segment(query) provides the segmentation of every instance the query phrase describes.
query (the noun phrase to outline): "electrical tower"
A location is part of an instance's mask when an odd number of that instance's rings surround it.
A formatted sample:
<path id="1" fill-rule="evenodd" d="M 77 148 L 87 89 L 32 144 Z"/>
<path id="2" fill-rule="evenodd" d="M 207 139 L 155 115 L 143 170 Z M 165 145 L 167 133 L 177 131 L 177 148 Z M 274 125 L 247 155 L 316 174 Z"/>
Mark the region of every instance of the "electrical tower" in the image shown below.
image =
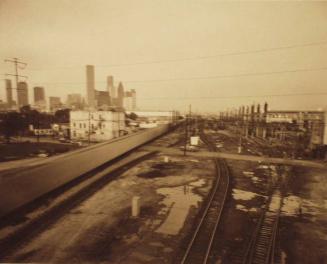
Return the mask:
<path id="1" fill-rule="evenodd" d="M 5 62 L 9 62 L 14 64 L 15 68 L 15 74 L 4 74 L 7 76 L 14 76 L 16 81 L 16 88 L 18 91 L 18 87 L 19 77 L 25 78 L 27 79 L 28 77 L 23 75 L 19 75 L 18 72 L 19 69 L 24 70 L 27 65 L 27 63 L 19 61 L 19 59 L 17 58 L 14 58 L 10 59 L 5 59 Z"/>

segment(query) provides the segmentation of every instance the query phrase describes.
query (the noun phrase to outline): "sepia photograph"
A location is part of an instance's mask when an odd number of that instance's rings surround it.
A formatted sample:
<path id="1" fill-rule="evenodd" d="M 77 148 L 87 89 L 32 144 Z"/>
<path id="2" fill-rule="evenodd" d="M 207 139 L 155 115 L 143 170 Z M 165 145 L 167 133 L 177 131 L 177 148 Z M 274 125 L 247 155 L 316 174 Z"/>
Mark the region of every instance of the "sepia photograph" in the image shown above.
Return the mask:
<path id="1" fill-rule="evenodd" d="M 155 264 L 327 264 L 327 1 L 176 0 L 0 0 L 0 263 L 68 263 Z"/>

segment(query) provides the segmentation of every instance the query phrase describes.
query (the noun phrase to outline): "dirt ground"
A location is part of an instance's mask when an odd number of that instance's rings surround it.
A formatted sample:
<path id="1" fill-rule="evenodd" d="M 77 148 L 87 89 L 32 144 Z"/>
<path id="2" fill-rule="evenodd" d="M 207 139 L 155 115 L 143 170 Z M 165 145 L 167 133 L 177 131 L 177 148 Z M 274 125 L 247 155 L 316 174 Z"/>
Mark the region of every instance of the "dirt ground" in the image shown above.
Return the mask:
<path id="1" fill-rule="evenodd" d="M 209 160 L 178 156 L 169 156 L 169 162 L 165 163 L 165 155 L 158 153 L 128 169 L 86 199 L 79 203 L 57 220 L 31 239 L 21 238 L 27 241 L 4 260 L 11 262 L 60 262 L 64 263 L 91 262 L 116 263 L 177 263 L 193 230 L 199 211 L 208 194 L 215 176 L 213 162 Z M 282 167 L 288 178 L 280 221 L 280 228 L 277 242 L 278 254 L 281 258 L 281 263 L 327 263 L 327 234 L 326 171 L 319 169 L 312 169 L 300 167 Z M 231 186 L 222 220 L 214 246 L 213 263 L 241 263 L 243 257 L 260 215 L 259 210 L 266 202 L 268 185 L 272 178 L 281 169 L 274 165 L 245 161 L 227 160 L 231 178 Z M 221 150 L 231 153 L 237 153 L 238 138 L 228 139 L 228 134 L 218 134 L 211 131 L 211 135 L 217 142 Z M 179 148 L 182 144 L 181 136 L 177 131 L 151 143 L 156 146 L 166 146 L 174 144 L 173 148 Z M 133 197 L 139 197 L 141 206 L 139 217 L 131 217 L 131 204 Z M 242 142 L 248 147 L 244 151 L 258 156 L 260 151 L 253 143 Z"/>
<path id="2" fill-rule="evenodd" d="M 277 254 L 281 259 L 281 263 L 327 263 L 327 217 L 326 170 L 300 167 L 288 167 L 282 167 L 286 175 L 287 185 L 283 202 L 279 236 L 277 242 Z M 224 212 L 222 224 L 219 230 L 219 236 L 215 242 L 216 251 L 214 258 L 217 263 L 241 263 L 248 244 L 258 221 L 260 208 L 265 204 L 268 186 L 272 174 L 277 172 L 276 166 L 254 162 L 228 160 L 228 164 L 232 181 L 230 194 Z M 227 134 L 215 133 L 211 130 L 211 136 L 216 139 L 218 145 L 224 142 L 220 148 L 223 152 L 236 153 L 238 141 L 234 138 L 229 139 Z M 260 154 L 260 148 L 256 148 L 255 144 L 243 142 L 248 148 L 242 150 L 256 155 Z"/>
<path id="3" fill-rule="evenodd" d="M 294 170 L 288 189 L 287 195 L 284 200 L 283 215 L 281 219 L 280 242 L 283 258 L 286 263 L 327 263 L 327 178 L 327 170 L 317 169 L 306 169 L 296 167 Z"/>
<path id="4" fill-rule="evenodd" d="M 180 254 L 181 246 L 192 231 L 193 223 L 204 199 L 210 191 L 215 174 L 213 161 L 180 156 L 168 156 L 170 162 L 166 163 L 164 154 L 156 154 L 124 172 L 116 179 L 107 184 L 95 193 L 76 206 L 63 216 L 32 238 L 27 240 L 16 250 L 3 260 L 10 262 L 60 262 L 64 263 L 81 262 L 131 263 L 173 263 Z M 179 133 L 175 132 L 152 143 L 154 145 L 166 145 L 178 141 Z M 140 215 L 136 217 L 131 217 L 131 204 L 133 197 L 140 197 Z M 180 143 L 173 147 L 180 148 Z"/>

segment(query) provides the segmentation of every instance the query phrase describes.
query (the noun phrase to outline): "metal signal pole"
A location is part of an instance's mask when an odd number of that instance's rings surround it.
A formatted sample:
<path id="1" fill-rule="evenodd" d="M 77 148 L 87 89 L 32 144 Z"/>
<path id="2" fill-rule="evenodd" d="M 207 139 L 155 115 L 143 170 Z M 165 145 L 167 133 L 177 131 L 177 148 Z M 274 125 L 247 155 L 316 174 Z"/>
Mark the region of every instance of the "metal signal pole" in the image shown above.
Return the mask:
<path id="1" fill-rule="evenodd" d="M 19 69 L 23 69 L 27 66 L 27 63 L 19 61 L 19 59 L 17 58 L 13 58 L 11 59 L 6 59 L 3 61 L 13 63 L 15 67 L 15 74 L 4 74 L 7 76 L 14 76 L 16 81 L 16 89 L 18 89 L 18 87 L 19 77 L 28 78 L 27 76 L 21 75 L 18 74 L 18 70 L 20 65 L 22 65 L 25 67 Z"/>

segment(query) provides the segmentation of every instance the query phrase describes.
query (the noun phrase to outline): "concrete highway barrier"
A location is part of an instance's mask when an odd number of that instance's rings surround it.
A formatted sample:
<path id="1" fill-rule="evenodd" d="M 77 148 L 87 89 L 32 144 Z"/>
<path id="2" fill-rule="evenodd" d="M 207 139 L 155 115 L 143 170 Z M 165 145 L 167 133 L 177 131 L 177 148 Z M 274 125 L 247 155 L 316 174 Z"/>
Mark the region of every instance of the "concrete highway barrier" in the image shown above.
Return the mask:
<path id="1" fill-rule="evenodd" d="M 5 215 L 26 204 L 47 193 L 67 183 L 99 166 L 120 156 L 127 152 L 140 146 L 167 132 L 169 128 L 167 124 L 158 127 L 144 130 L 137 133 L 128 135 L 103 143 L 98 144 L 64 154 L 48 158 L 47 162 L 41 164 L 41 165 L 20 171 L 15 174 L 5 178 L 1 178 L 0 187 L 0 217 Z"/>

